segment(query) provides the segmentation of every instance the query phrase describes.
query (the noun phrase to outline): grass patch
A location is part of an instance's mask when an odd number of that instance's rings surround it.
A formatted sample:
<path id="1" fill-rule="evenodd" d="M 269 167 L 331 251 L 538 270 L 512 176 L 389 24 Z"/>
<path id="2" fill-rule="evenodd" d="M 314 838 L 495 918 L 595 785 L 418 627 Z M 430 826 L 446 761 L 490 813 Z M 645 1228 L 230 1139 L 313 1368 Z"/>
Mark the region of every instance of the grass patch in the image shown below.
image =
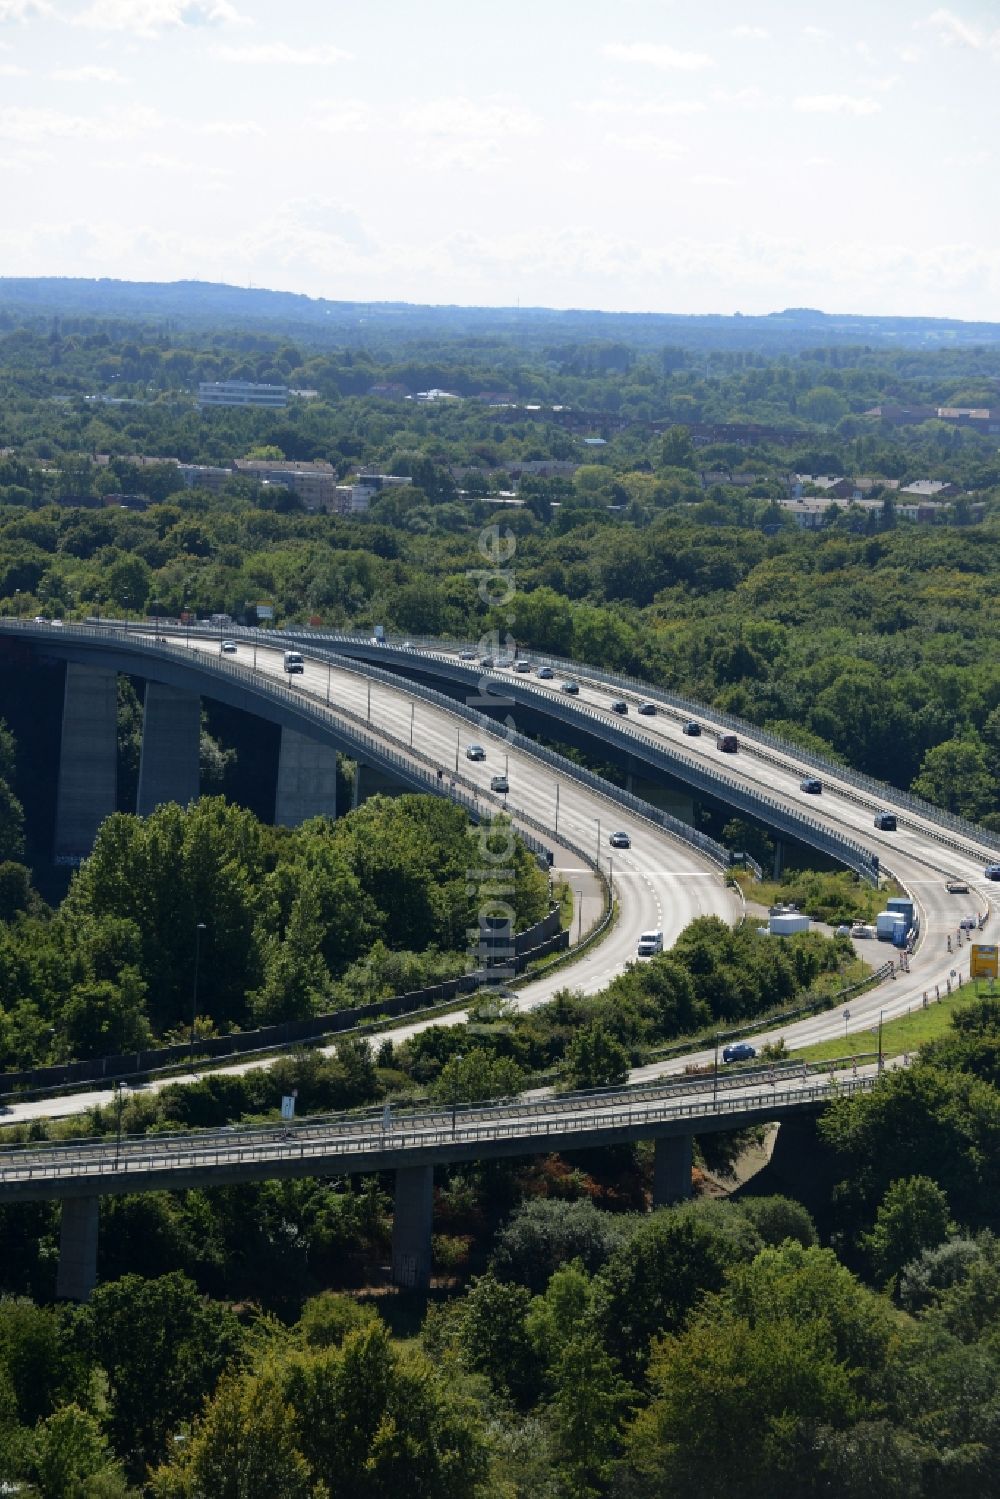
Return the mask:
<path id="1" fill-rule="evenodd" d="M 789 870 L 779 881 L 755 881 L 749 871 L 733 871 L 747 899 L 766 906 L 786 902 L 792 902 L 814 919 L 833 925 L 850 921 L 873 923 L 877 914 L 885 908 L 885 901 L 890 895 L 902 893 L 894 881 L 886 881 L 878 891 L 849 871 L 825 872 Z"/>
<path id="2" fill-rule="evenodd" d="M 977 982 L 937 1001 L 931 1000 L 926 1010 L 918 1004 L 909 1014 L 883 1022 L 883 1055 L 888 1058 L 915 1052 L 928 1043 L 948 1033 L 952 1015 L 980 994 L 989 992 L 987 985 Z M 845 1039 L 843 1035 L 793 1051 L 795 1058 L 807 1061 L 827 1061 L 857 1053 L 877 1051 L 877 1034 L 867 1027 L 863 1031 L 850 1032 Z"/>

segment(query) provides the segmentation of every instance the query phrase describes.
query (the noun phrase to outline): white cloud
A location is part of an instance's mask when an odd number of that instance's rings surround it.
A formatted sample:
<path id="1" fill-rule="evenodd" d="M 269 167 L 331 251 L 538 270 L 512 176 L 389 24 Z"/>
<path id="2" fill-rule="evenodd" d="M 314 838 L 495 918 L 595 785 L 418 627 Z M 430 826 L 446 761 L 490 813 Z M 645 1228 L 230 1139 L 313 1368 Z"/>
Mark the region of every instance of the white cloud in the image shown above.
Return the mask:
<path id="1" fill-rule="evenodd" d="M 264 134 L 263 128 L 257 122 L 244 120 L 214 120 L 201 122 L 184 121 L 184 128 L 203 136 L 237 138 L 251 136 L 260 136 Z"/>
<path id="2" fill-rule="evenodd" d="M 53 69 L 47 76 L 54 81 L 63 82 L 87 82 L 112 83 L 124 81 L 122 76 L 116 69 L 94 65 L 85 65 L 75 68 Z"/>
<path id="3" fill-rule="evenodd" d="M 466 97 L 456 96 L 436 99 L 410 108 L 403 114 L 403 125 L 411 131 L 438 138 L 453 136 L 456 140 L 498 138 L 511 135 L 524 136 L 536 134 L 540 124 L 538 117 L 519 102 L 501 97 L 491 97 L 473 101 Z"/>
<path id="4" fill-rule="evenodd" d="M 803 35 L 811 39 L 818 40 L 833 40 L 833 33 L 825 28 L 813 25 L 808 25 L 803 28 Z"/>
<path id="5" fill-rule="evenodd" d="M 742 24 L 731 29 L 730 36 L 735 39 L 763 40 L 769 38 L 769 32 L 763 27 L 752 25 Z"/>
<path id="6" fill-rule="evenodd" d="M 141 36 L 150 37 L 169 27 L 192 27 L 237 23 L 245 20 L 229 0 L 92 0 L 91 4 L 74 19 L 78 25 L 100 30 L 132 32 Z"/>
<path id="7" fill-rule="evenodd" d="M 348 134 L 361 133 L 369 129 L 372 117 L 372 107 L 364 100 L 343 99 L 322 108 L 308 121 L 308 129 L 327 134 Z"/>
<path id="8" fill-rule="evenodd" d="M 989 38 L 976 28 L 948 9 L 939 8 L 923 21 L 916 23 L 918 27 L 932 30 L 945 45 L 958 45 L 974 50 L 981 50 L 987 46 L 996 44 L 997 34 Z"/>
<path id="9" fill-rule="evenodd" d="M 742 89 L 734 90 L 717 89 L 712 92 L 712 103 L 735 110 L 754 111 L 763 108 L 768 101 L 762 90 L 754 85 Z"/>
<path id="10" fill-rule="evenodd" d="M 588 101 L 579 101 L 575 107 L 593 116 L 674 117 L 690 116 L 705 113 L 708 105 L 700 101 L 645 101 L 630 99 L 599 99 Z"/>
<path id="11" fill-rule="evenodd" d="M 253 65 L 328 66 L 351 58 L 353 54 L 331 45 L 321 44 L 304 47 L 294 47 L 281 41 L 243 47 L 221 47 L 214 49 L 214 55 L 221 60 L 232 63 Z"/>
<path id="12" fill-rule="evenodd" d="M 46 0 L 0 0 L 0 23 L 13 22 L 23 22 L 31 18 L 40 18 L 52 14 L 53 8 Z"/>
<path id="13" fill-rule="evenodd" d="M 138 106 L 99 118 L 72 115 L 45 108 L 26 108 L 9 106 L 0 109 L 0 138 L 29 143 L 52 139 L 69 140 L 75 139 L 114 140 L 127 138 L 161 123 L 154 111 Z"/>
<path id="14" fill-rule="evenodd" d="M 708 173 L 700 173 L 691 177 L 690 181 L 696 186 L 715 187 L 730 187 L 735 186 L 735 179 L 728 176 Z"/>
<path id="15" fill-rule="evenodd" d="M 23 77 L 28 76 L 28 70 L 18 65 L 10 63 L 0 63 L 0 76 L 5 77 Z"/>
<path id="16" fill-rule="evenodd" d="M 881 106 L 877 101 L 865 96 L 855 96 L 843 94 L 827 94 L 825 95 L 801 96 L 795 99 L 794 108 L 800 112 L 811 113 L 844 114 L 859 116 L 867 116 L 880 112 Z"/>
<path id="17" fill-rule="evenodd" d="M 625 135 L 612 134 L 607 137 L 608 144 L 614 147 L 647 156 L 656 157 L 662 160 L 673 160 L 684 154 L 684 147 L 674 140 L 649 134 Z"/>
<path id="18" fill-rule="evenodd" d="M 900 80 L 898 74 L 889 74 L 891 75 L 869 77 L 865 78 L 863 86 L 878 93 L 887 93 L 893 89 Z"/>
<path id="19" fill-rule="evenodd" d="M 206 166 L 203 161 L 190 161 L 169 155 L 157 153 L 143 153 L 140 159 L 142 167 L 152 171 L 204 178 L 218 179 L 229 175 L 224 169 L 213 166 Z"/>
<path id="20" fill-rule="evenodd" d="M 604 55 L 616 61 L 649 65 L 666 70 L 697 71 L 713 66 L 713 59 L 707 54 L 700 52 L 680 51 L 667 45 L 652 43 L 610 43 L 603 48 Z"/>

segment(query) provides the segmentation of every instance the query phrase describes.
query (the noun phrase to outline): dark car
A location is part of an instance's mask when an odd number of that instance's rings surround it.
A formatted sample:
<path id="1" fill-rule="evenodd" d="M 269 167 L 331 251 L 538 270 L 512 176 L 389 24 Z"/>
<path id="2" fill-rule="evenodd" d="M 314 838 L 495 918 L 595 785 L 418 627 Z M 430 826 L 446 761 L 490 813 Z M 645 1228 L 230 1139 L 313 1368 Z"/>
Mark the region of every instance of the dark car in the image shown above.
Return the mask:
<path id="1" fill-rule="evenodd" d="M 716 746 L 719 751 L 727 753 L 734 753 L 738 752 L 738 739 L 735 734 L 727 733 L 720 733 L 717 737 L 716 742 Z"/>
<path id="2" fill-rule="evenodd" d="M 610 835 L 609 842 L 611 847 L 618 849 L 630 849 L 631 845 L 630 835 L 624 831 L 615 831 Z"/>
<path id="3" fill-rule="evenodd" d="M 756 1057 L 756 1050 L 750 1043 L 740 1042 L 725 1046 L 722 1054 L 724 1063 L 731 1063 L 751 1060 Z"/>
<path id="4" fill-rule="evenodd" d="M 484 747 L 478 744 L 473 743 L 468 745 L 466 751 L 466 756 L 469 761 L 483 761 L 486 757 L 486 753 Z"/>
<path id="5" fill-rule="evenodd" d="M 506 795 L 509 791 L 509 785 L 507 775 L 496 775 L 491 778 L 490 787 L 494 792 Z"/>
<path id="6" fill-rule="evenodd" d="M 475 652 L 471 651 L 462 651 L 459 658 L 463 661 L 475 661 Z"/>
<path id="7" fill-rule="evenodd" d="M 878 811 L 874 818 L 874 824 L 875 828 L 883 831 L 895 831 L 897 828 L 897 819 L 895 814 L 887 811 Z"/>
<path id="8" fill-rule="evenodd" d="M 480 659 L 479 665 L 483 669 L 494 669 L 494 659 L 489 656 L 485 656 Z"/>
<path id="9" fill-rule="evenodd" d="M 648 701 L 644 701 L 639 703 L 637 711 L 640 715 L 647 716 L 655 716 L 657 712 L 656 704 Z"/>
<path id="10" fill-rule="evenodd" d="M 689 721 L 683 725 L 682 733 L 691 737 L 697 737 L 701 735 L 702 731 L 701 725 L 695 721 Z"/>
<path id="11" fill-rule="evenodd" d="M 575 681 L 571 679 L 561 682 L 561 691 L 570 695 L 579 695 L 579 684 Z"/>
<path id="12" fill-rule="evenodd" d="M 811 794 L 821 794 L 823 789 L 821 780 L 815 777 L 805 777 L 800 783 L 800 789 L 804 792 Z"/>
<path id="13" fill-rule="evenodd" d="M 993 864 L 986 866 L 985 875 L 987 879 L 993 881 L 1000 881 L 1000 864 Z"/>
<path id="14" fill-rule="evenodd" d="M 610 708 L 614 713 L 621 715 L 627 715 L 628 711 L 628 706 L 625 700 L 619 699 L 611 701 Z"/>

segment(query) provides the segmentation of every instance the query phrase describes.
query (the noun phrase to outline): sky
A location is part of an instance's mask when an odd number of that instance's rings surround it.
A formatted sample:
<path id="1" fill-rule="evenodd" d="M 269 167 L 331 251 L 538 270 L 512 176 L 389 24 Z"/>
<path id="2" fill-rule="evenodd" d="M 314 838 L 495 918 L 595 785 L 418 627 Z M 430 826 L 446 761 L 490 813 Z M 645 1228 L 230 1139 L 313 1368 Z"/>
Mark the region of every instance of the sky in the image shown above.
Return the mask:
<path id="1" fill-rule="evenodd" d="M 803 305 L 831 311 L 1000 320 L 1000 7 L 995 0 L 957 0 L 955 10 L 924 0 L 615 0 L 354 0 L 0 0 L 0 274 L 227 281 L 347 300 L 598 308 L 623 311 L 756 313 Z"/>

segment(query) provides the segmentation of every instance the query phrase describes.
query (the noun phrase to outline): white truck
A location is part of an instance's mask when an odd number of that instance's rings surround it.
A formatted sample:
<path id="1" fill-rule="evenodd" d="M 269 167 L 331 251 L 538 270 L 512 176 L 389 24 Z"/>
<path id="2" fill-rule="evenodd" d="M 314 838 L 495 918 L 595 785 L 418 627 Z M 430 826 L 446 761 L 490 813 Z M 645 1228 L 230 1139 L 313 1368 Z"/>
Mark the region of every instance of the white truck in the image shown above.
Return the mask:
<path id="1" fill-rule="evenodd" d="M 283 658 L 284 670 L 289 675 L 304 673 L 304 660 L 302 654 L 297 651 L 285 651 Z"/>

